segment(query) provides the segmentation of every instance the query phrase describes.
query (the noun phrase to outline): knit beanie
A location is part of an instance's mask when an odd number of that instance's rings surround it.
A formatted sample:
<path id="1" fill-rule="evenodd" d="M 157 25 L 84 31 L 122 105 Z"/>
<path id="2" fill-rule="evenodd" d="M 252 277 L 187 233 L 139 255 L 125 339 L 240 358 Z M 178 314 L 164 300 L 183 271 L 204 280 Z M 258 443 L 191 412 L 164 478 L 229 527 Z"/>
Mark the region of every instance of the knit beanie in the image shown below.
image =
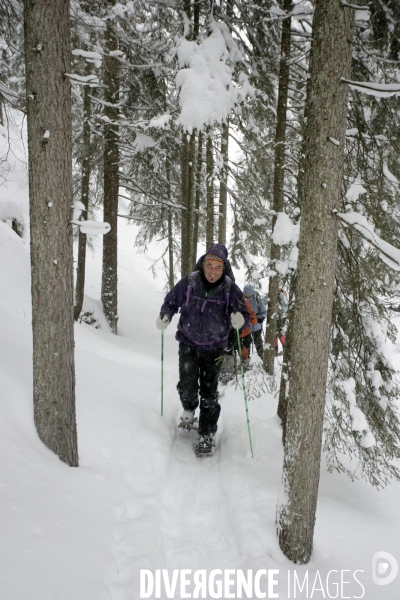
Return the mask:
<path id="1" fill-rule="evenodd" d="M 228 252 L 225 246 L 224 246 L 220 244 L 213 244 L 207 251 L 204 260 L 217 260 L 222 261 L 225 263 L 228 257 Z"/>

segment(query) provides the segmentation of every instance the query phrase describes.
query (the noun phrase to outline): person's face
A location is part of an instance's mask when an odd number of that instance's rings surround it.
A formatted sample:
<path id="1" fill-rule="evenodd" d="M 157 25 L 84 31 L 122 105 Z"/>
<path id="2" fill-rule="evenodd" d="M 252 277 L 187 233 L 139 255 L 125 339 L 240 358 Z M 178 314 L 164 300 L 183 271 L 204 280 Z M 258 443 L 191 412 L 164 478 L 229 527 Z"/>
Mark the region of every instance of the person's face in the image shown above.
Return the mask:
<path id="1" fill-rule="evenodd" d="M 222 277 L 224 266 L 223 262 L 209 259 L 204 262 L 203 268 L 205 277 L 208 282 L 213 283 L 217 281 Z"/>
<path id="2" fill-rule="evenodd" d="M 244 294 L 244 297 L 248 299 L 252 298 L 253 294 Z"/>

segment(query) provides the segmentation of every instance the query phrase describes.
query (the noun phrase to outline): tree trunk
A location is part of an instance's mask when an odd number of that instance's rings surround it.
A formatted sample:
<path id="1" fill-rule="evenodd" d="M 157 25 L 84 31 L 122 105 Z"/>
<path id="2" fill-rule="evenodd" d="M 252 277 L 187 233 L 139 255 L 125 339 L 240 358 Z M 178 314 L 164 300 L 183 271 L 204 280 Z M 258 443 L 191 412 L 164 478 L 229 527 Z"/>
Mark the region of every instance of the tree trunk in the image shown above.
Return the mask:
<path id="1" fill-rule="evenodd" d="M 188 134 L 183 131 L 181 139 L 181 204 L 183 208 L 181 212 L 181 277 L 185 277 L 188 273 L 188 241 L 187 237 L 188 233 L 188 202 L 189 180 L 189 147 Z"/>
<path id="2" fill-rule="evenodd" d="M 70 82 L 64 74 L 70 72 L 70 40 L 69 1 L 48 0 L 46 3 L 24 0 L 24 12 L 27 110 L 28 114 L 28 135 L 32 292 L 33 362 L 33 384 L 34 418 L 39 437 L 64 462 L 71 466 L 78 466 L 78 457 L 75 406 L 74 328 L 73 307 L 73 247 L 71 219 L 72 191 L 72 139 Z"/>
<path id="3" fill-rule="evenodd" d="M 193 251 L 194 229 L 194 206 L 195 202 L 194 198 L 195 194 L 195 170 L 196 148 L 196 138 L 194 130 L 190 137 L 188 163 L 188 186 L 187 219 L 187 244 L 188 248 L 187 257 L 187 263 L 186 268 L 187 274 L 193 270 L 194 262 Z"/>
<path id="4" fill-rule="evenodd" d="M 172 210 L 168 208 L 168 262 L 168 277 L 169 287 L 171 290 L 174 286 L 174 268 L 173 245 L 173 238 L 172 215 Z M 171 182 L 170 166 L 169 161 L 167 158 L 166 167 L 167 191 L 168 201 L 171 202 L 171 187 L 170 180 Z"/>
<path id="5" fill-rule="evenodd" d="M 85 86 L 83 92 L 84 96 L 83 101 L 83 123 L 82 156 L 82 171 L 81 194 L 81 201 L 86 210 L 83 212 L 82 219 L 87 219 L 88 212 L 89 198 L 90 166 L 90 129 L 91 107 L 90 90 L 89 86 Z M 82 310 L 84 296 L 85 278 L 86 252 L 86 235 L 79 230 L 78 245 L 77 271 L 75 291 L 75 296 L 74 319 L 77 321 Z"/>
<path id="6" fill-rule="evenodd" d="M 214 199 L 213 166 L 212 135 L 212 131 L 210 127 L 207 132 L 206 151 L 206 198 L 207 206 L 206 210 L 207 214 L 206 235 L 206 249 L 210 247 L 214 242 Z"/>
<path id="7" fill-rule="evenodd" d="M 283 472 L 283 500 L 277 512 L 279 544 L 286 556 L 294 562 L 304 564 L 309 561 L 312 550 L 319 479 L 322 436 L 329 351 L 329 334 L 332 318 L 337 238 L 337 222 L 331 210 L 339 208 L 343 167 L 348 91 L 340 77 L 351 78 L 351 52 L 354 29 L 354 10 L 342 5 L 340 0 L 316 0 L 314 18 L 310 68 L 310 93 L 307 99 L 307 120 L 305 132 L 305 181 L 299 244 L 299 257 L 293 327 L 293 341 L 289 398 L 287 410 L 287 428 Z"/>
<path id="8" fill-rule="evenodd" d="M 104 83 L 105 87 L 104 98 L 106 103 L 104 113 L 106 120 L 104 129 L 104 222 L 110 223 L 111 229 L 103 238 L 103 253 L 101 298 L 103 310 L 112 332 L 117 335 L 118 309 L 117 283 L 118 279 L 117 268 L 117 236 L 119 177 L 118 119 L 119 115 L 118 103 L 119 99 L 119 62 L 106 54 L 104 58 Z M 117 50 L 118 45 L 111 22 L 107 22 L 106 41 L 106 47 L 108 52 Z"/>
<path id="9" fill-rule="evenodd" d="M 222 244 L 226 246 L 227 209 L 227 200 L 228 170 L 228 153 L 229 131 L 229 124 L 222 124 L 221 151 L 223 162 L 223 168 L 220 176 L 219 199 L 219 212 L 220 214 L 218 222 L 218 243 Z"/>
<path id="10" fill-rule="evenodd" d="M 290 373 L 291 365 L 291 356 L 293 336 L 293 315 L 294 305 L 293 301 L 295 296 L 296 274 L 295 272 L 291 277 L 290 283 L 289 304 L 287 315 L 287 324 L 285 336 L 285 342 L 283 350 L 283 359 L 280 384 L 280 388 L 277 414 L 281 420 L 282 428 L 282 440 L 284 446 L 286 437 L 287 411 L 287 408 L 289 393 Z"/>
<path id="11" fill-rule="evenodd" d="M 275 141 L 273 210 L 277 213 L 283 211 L 284 203 L 284 177 L 286 122 L 286 114 L 289 80 L 289 68 L 288 61 L 290 53 L 291 36 L 290 38 L 291 18 L 285 18 L 282 23 L 281 44 L 281 53 L 279 77 L 279 84 Z M 277 336 L 278 314 L 279 274 L 269 277 L 268 303 L 268 318 L 265 339 L 266 346 L 263 357 L 264 368 L 268 374 L 273 375 L 274 371 L 275 351 L 275 340 Z M 280 257 L 280 246 L 271 243 L 270 266 L 273 270 Z M 292 0 L 284 0 L 283 9 L 287 14 L 291 10 Z M 272 221 L 272 228 L 275 227 L 277 216 L 275 215 Z"/>
<path id="12" fill-rule="evenodd" d="M 196 174 L 195 197 L 194 213 L 193 234 L 193 244 L 192 249 L 193 263 L 196 264 L 197 254 L 198 237 L 199 219 L 199 213 L 201 197 L 202 172 L 203 156 L 203 133 L 199 131 L 198 140 L 197 152 L 196 167 Z"/>

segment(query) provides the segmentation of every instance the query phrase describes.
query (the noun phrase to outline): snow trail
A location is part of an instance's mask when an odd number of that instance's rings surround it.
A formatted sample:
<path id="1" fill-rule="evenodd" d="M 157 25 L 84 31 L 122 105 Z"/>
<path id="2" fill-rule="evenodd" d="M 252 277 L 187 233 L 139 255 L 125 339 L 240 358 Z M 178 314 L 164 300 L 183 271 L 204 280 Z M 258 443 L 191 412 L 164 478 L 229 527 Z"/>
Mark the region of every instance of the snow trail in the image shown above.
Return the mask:
<path id="1" fill-rule="evenodd" d="M 221 428 L 216 437 L 217 448 L 214 457 L 198 459 L 194 454 L 193 448 L 199 434 L 192 432 L 182 432 L 177 430 L 172 448 L 166 481 L 161 497 L 163 506 L 160 513 L 161 527 L 167 569 L 182 568 L 192 569 L 237 568 L 241 559 L 234 528 L 226 504 L 226 496 L 221 486 L 221 469 L 223 465 L 220 446 Z"/>

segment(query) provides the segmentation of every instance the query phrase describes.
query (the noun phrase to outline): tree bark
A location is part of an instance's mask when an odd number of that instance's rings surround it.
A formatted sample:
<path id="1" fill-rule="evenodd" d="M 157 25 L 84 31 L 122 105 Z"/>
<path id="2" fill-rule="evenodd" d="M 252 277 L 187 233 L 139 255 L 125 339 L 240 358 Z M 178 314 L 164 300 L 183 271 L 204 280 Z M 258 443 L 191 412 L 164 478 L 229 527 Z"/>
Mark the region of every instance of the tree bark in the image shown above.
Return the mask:
<path id="1" fill-rule="evenodd" d="M 69 466 L 78 466 L 77 432 L 75 410 L 74 323 L 73 312 L 73 247 L 71 218 L 72 192 L 72 134 L 70 82 L 64 74 L 70 72 L 70 40 L 69 1 L 49 0 L 45 3 L 32 0 L 24 0 L 25 51 L 28 136 L 32 290 L 33 366 L 33 385 L 34 419 L 39 438 Z"/>
<path id="2" fill-rule="evenodd" d="M 117 265 L 117 236 L 119 177 L 118 121 L 119 115 L 118 103 L 119 99 L 119 62 L 107 54 L 104 58 L 104 83 L 105 87 L 104 96 L 106 103 L 104 113 L 107 119 L 104 128 L 104 222 L 110 223 L 111 229 L 103 238 L 103 252 L 101 297 L 104 314 L 113 333 L 117 335 L 118 307 L 117 286 L 118 282 Z M 118 46 L 117 40 L 111 23 L 107 21 L 106 46 L 108 52 L 117 50 Z"/>
<path id="3" fill-rule="evenodd" d="M 218 242 L 226 247 L 227 208 L 227 200 L 228 192 L 227 194 L 228 176 L 228 154 L 229 132 L 229 124 L 222 124 L 221 151 L 223 162 L 223 168 L 220 176 L 219 199 L 219 212 L 220 214 L 218 222 Z"/>
<path id="4" fill-rule="evenodd" d="M 89 86 L 84 86 L 83 111 L 82 156 L 81 202 L 86 207 L 81 218 L 83 219 L 87 218 L 89 201 L 90 165 L 90 129 L 91 107 L 90 90 Z M 76 286 L 75 284 L 75 296 L 74 319 L 78 320 L 82 310 L 84 296 L 85 278 L 86 254 L 86 234 L 83 234 L 79 228 Z"/>
<path id="5" fill-rule="evenodd" d="M 304 564 L 309 561 L 312 549 L 319 480 L 322 437 L 329 349 L 329 332 L 331 326 L 337 244 L 337 221 L 332 215 L 332 210 L 339 207 L 343 167 L 348 91 L 340 79 L 344 77 L 350 80 L 352 40 L 354 31 L 354 10 L 342 5 L 340 0 L 316 0 L 313 29 L 310 70 L 310 93 L 307 99 L 307 122 L 305 132 L 305 181 L 300 230 L 299 257 L 294 315 L 290 389 L 287 410 L 287 431 L 284 457 L 282 501 L 277 510 L 278 532 L 280 547 L 287 557 L 294 562 Z"/>
<path id="6" fill-rule="evenodd" d="M 168 269 L 168 277 L 169 287 L 171 290 L 174 286 L 174 267 L 173 244 L 173 238 L 172 215 L 172 210 L 168 209 Z M 168 201 L 171 202 L 171 187 L 170 180 L 171 182 L 170 165 L 169 161 L 167 158 L 166 167 L 167 191 Z"/>
<path id="7" fill-rule="evenodd" d="M 181 203 L 184 208 L 181 212 L 181 277 L 188 275 L 188 237 L 187 239 L 188 231 L 188 202 L 189 180 L 189 147 L 188 134 L 183 131 L 181 139 Z"/>
<path id="8" fill-rule="evenodd" d="M 192 249 L 193 263 L 196 264 L 197 254 L 198 237 L 199 221 L 199 213 L 201 197 L 202 172 L 203 156 L 203 134 L 200 130 L 198 137 L 197 155 L 196 162 L 196 173 L 195 196 L 194 212 L 193 233 L 193 244 Z"/>
<path id="9" fill-rule="evenodd" d="M 293 302 L 295 294 L 296 277 L 296 273 L 292 273 L 290 282 L 289 303 L 287 315 L 285 342 L 283 350 L 283 360 L 281 374 L 279 398 L 277 412 L 282 424 L 282 440 L 284 446 L 286 437 L 287 411 L 287 407 L 289 394 L 289 389 L 291 362 L 291 356 L 293 336 L 293 313 L 294 309 Z"/>
<path id="10" fill-rule="evenodd" d="M 195 171 L 196 149 L 196 136 L 194 130 L 190 137 L 188 163 L 188 188 L 187 211 L 187 245 L 188 249 L 187 254 L 186 274 L 191 272 L 195 263 L 193 255 L 194 225 L 194 206 L 195 202 L 194 198 L 195 194 Z"/>
<path id="11" fill-rule="evenodd" d="M 289 69 L 288 60 L 290 56 L 291 34 L 291 18 L 285 18 L 282 23 L 281 42 L 281 50 L 277 112 L 277 118 L 275 140 L 273 208 L 274 213 L 282 212 L 284 205 L 284 175 L 285 153 L 286 123 L 286 115 L 289 81 Z M 277 336 L 278 316 L 279 273 L 269 278 L 268 303 L 268 318 L 265 339 L 266 346 L 263 357 L 264 368 L 268 374 L 273 375 L 275 358 L 275 340 Z M 271 243 L 270 266 L 273 270 L 280 257 L 280 246 Z M 284 0 L 283 10 L 289 14 L 292 4 L 292 0 Z M 275 227 L 277 216 L 275 215 L 272 221 L 272 229 Z"/>
<path id="12" fill-rule="evenodd" d="M 213 165 L 212 131 L 210 127 L 207 132 L 206 151 L 206 198 L 207 206 L 206 210 L 207 214 L 206 235 L 206 249 L 210 247 L 214 242 L 214 192 L 213 171 L 214 163 Z"/>

